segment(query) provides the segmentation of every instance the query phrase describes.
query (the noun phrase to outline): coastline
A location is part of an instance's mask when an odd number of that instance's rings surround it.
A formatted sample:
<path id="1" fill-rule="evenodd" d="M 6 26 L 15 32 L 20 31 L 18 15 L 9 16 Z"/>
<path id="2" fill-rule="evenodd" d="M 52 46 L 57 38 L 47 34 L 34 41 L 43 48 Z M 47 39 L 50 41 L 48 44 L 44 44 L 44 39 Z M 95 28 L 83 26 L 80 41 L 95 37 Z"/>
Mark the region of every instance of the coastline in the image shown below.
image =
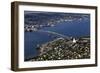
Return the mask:
<path id="1" fill-rule="evenodd" d="M 86 36 L 88 37 L 81 37 L 78 39 L 77 37 L 76 42 L 73 42 L 73 39 L 67 40 L 69 39 L 62 38 L 58 38 L 52 41 L 46 43 L 39 46 L 38 47 L 38 51 L 40 52 L 38 56 L 28 59 L 24 60 L 27 61 L 39 61 L 54 60 L 63 60 L 67 59 L 65 60 L 70 59 L 85 59 L 90 58 L 90 37 Z"/>

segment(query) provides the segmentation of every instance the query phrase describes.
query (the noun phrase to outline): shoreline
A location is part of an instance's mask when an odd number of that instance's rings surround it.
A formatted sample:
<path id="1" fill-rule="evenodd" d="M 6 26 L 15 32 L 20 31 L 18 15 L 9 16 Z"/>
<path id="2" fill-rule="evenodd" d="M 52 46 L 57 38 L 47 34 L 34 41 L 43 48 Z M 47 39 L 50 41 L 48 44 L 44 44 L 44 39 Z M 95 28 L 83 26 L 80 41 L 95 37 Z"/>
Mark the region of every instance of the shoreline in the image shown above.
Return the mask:
<path id="1" fill-rule="evenodd" d="M 64 38 L 58 38 L 54 40 L 53 41 L 47 42 L 47 43 L 43 44 L 42 45 L 38 47 L 38 50 L 41 53 L 37 56 L 35 57 L 27 59 L 25 61 L 45 61 L 46 60 L 45 56 L 47 56 L 48 52 L 50 55 L 52 53 L 56 55 L 55 52 L 57 52 L 58 51 L 57 55 L 59 53 L 63 54 L 65 56 L 67 57 L 61 58 L 61 61 L 62 59 L 84 59 L 88 57 L 88 58 L 90 58 L 90 38 L 89 37 L 88 38 L 87 37 L 81 37 L 82 38 L 76 39 L 77 41 L 76 43 L 73 43 L 73 40 L 68 40 Z M 88 53 L 83 51 L 83 52 L 88 54 L 87 57 L 81 57 L 82 55 L 81 54 L 78 54 L 76 53 L 76 54 L 74 54 L 75 53 L 75 49 L 74 49 L 75 45 L 76 47 L 85 47 L 86 50 L 88 50 Z M 74 57 L 73 58 L 70 57 L 70 58 L 68 58 L 69 55 L 74 54 L 73 56 L 76 55 L 77 55 L 76 58 Z M 69 53 L 69 55 L 66 56 L 66 54 L 63 54 L 64 53 L 64 51 L 66 52 L 66 51 L 70 51 L 68 52 Z M 59 60 L 59 58 L 57 59 L 56 58 L 50 59 L 47 58 L 47 60 Z M 89 44 L 88 47 L 82 46 L 85 43 L 85 44 Z M 57 50 L 62 50 L 63 52 L 62 53 Z M 39 59 L 41 57 L 41 58 L 45 58 L 45 60 L 42 59 Z M 78 49 L 76 49 L 76 52 L 78 51 Z M 54 50 L 55 52 L 51 51 Z M 87 38 L 87 39 L 84 39 L 84 38 Z M 62 46 L 62 45 L 65 45 L 65 46 Z M 58 42 L 60 43 L 58 44 Z M 71 48 L 70 50 L 69 48 Z M 57 49 L 56 51 L 55 49 Z M 77 52 L 80 53 L 80 52 Z M 60 44 L 62 44 L 60 45 Z M 57 47 L 59 47 L 57 48 Z M 63 49 L 63 48 L 65 48 Z M 79 49 L 80 50 L 80 48 Z M 65 50 L 63 51 L 63 50 Z M 50 52 L 52 52 L 50 53 Z M 72 53 L 70 54 L 70 53 Z M 57 46 L 58 45 L 58 46 Z M 62 47 L 61 46 L 62 46 Z M 74 51 L 74 52 L 73 51 Z M 82 52 L 82 51 L 81 51 Z M 70 52 L 70 53 L 69 52 Z M 52 56 L 52 55 L 51 55 Z"/>

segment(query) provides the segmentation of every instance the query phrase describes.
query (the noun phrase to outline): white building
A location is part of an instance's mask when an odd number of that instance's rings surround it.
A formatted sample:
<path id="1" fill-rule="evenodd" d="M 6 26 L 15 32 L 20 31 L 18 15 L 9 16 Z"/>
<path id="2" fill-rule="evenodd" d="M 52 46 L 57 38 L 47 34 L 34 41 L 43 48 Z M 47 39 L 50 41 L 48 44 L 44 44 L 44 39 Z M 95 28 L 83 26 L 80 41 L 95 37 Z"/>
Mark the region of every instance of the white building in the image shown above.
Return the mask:
<path id="1" fill-rule="evenodd" d="M 76 41 L 74 37 L 73 39 L 73 43 L 76 43 Z"/>

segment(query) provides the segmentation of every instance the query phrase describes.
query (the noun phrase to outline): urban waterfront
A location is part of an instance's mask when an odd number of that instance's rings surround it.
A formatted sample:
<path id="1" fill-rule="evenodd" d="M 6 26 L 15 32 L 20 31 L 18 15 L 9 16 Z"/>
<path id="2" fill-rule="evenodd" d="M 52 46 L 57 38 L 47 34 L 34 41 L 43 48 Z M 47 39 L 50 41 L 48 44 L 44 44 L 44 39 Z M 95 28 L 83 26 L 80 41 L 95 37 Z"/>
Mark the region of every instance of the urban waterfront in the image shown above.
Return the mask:
<path id="1" fill-rule="evenodd" d="M 65 13 L 47 12 L 34 12 L 25 11 L 25 23 L 24 30 L 25 28 L 24 42 L 25 40 L 24 46 L 25 48 L 24 52 L 25 61 L 32 61 L 51 60 L 74 59 L 83 59 L 90 58 L 90 16 L 89 14 L 85 14 Z M 52 41 L 56 41 L 55 40 L 58 42 L 63 41 L 61 46 L 58 44 L 58 48 L 59 49 L 55 50 L 57 43 Z M 55 58 L 56 54 L 57 55 L 59 56 L 59 52 L 60 54 L 61 52 L 60 57 Z M 50 59 L 50 57 L 48 55 L 48 54 L 52 56 L 54 57 Z M 46 51 L 41 51 L 41 49 L 44 50 L 46 49 Z M 73 42 L 73 40 L 74 38 L 76 42 Z M 59 40 L 58 40 L 56 40 L 60 38 L 63 38 Z M 53 51 L 56 50 L 54 51 L 58 53 L 51 52 Z M 46 45 L 49 43 L 50 43 L 48 46 Z M 72 47 L 67 47 L 70 46 L 73 45 Z M 63 52 L 64 50 L 66 53 L 66 54 Z M 62 57 L 62 56 L 66 56 L 67 57 Z M 67 42 L 64 41 L 68 40 L 67 41 Z M 60 50 L 59 47 L 59 45 L 60 46 Z M 54 42 L 52 43 L 49 42 Z M 71 42 L 70 44 L 68 43 Z M 70 49 L 73 48 L 75 49 Z M 61 50 L 60 52 L 58 51 Z M 74 56 L 69 56 L 72 55 Z M 44 46 L 45 44 L 45 48 Z M 83 49 L 83 53 L 82 51 Z M 44 57 L 45 55 L 45 59 Z M 48 56 L 49 58 L 47 58 Z M 79 43 L 80 42 L 82 43 Z M 64 45 L 66 46 L 63 46 Z M 48 47 L 50 48 L 47 48 Z M 50 49 L 51 48 L 53 49 Z M 77 54 L 74 54 L 75 53 Z"/>

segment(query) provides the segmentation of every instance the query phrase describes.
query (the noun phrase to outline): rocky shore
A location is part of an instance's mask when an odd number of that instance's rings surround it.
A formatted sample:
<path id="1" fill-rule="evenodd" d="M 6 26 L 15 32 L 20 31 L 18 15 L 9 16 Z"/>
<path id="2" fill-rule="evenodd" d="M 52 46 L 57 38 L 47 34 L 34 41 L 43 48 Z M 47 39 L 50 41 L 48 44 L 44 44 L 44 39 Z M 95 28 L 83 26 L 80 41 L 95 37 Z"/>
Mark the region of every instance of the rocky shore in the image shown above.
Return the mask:
<path id="1" fill-rule="evenodd" d="M 88 37 L 82 37 L 77 39 L 76 38 L 76 42 L 73 42 L 73 38 L 72 40 L 70 40 L 63 38 L 58 38 L 50 42 L 48 42 L 44 44 L 42 44 L 42 45 L 38 47 L 38 49 L 40 53 L 38 56 L 32 58 L 27 60 L 28 61 L 39 61 L 54 60 L 61 60 L 76 59 L 86 59 L 90 58 L 90 38 Z"/>

